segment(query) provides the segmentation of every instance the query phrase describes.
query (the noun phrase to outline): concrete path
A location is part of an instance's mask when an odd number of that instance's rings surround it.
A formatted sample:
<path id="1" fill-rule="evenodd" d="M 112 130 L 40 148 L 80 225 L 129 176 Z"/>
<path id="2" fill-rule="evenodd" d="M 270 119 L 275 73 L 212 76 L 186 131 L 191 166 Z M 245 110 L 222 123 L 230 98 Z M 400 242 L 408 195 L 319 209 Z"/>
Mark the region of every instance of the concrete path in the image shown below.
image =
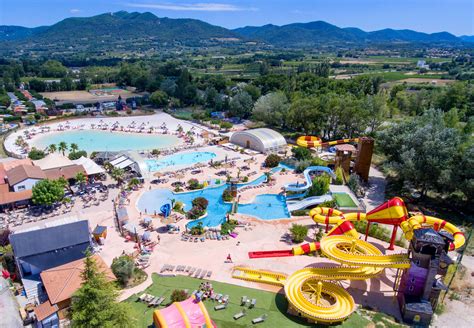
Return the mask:
<path id="1" fill-rule="evenodd" d="M 369 211 L 373 209 L 385 201 L 385 196 L 386 180 L 382 172 L 375 167 L 371 166 L 369 173 L 369 188 L 367 191 L 365 196 L 362 200 L 366 207 L 366 210 Z"/>
<path id="2" fill-rule="evenodd" d="M 7 281 L 2 277 L 0 277 L 0 328 L 17 328 L 23 327 L 23 324 L 19 314 L 18 305 L 13 295 L 9 289 Z"/>

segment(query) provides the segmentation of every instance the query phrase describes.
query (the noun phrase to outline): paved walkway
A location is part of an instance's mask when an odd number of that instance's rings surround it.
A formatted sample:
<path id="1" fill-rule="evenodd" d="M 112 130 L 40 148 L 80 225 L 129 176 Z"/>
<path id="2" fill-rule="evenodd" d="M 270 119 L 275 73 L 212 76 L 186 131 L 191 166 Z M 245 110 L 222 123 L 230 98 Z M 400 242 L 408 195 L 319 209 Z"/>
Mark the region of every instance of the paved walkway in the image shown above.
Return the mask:
<path id="1" fill-rule="evenodd" d="M 7 281 L 2 277 L 0 277 L 0 328 L 11 328 L 24 327 L 21 319 L 19 313 L 18 305 L 13 295 L 9 289 Z"/>
<path id="2" fill-rule="evenodd" d="M 381 204 L 385 201 L 385 196 L 386 180 L 382 172 L 375 167 L 371 166 L 369 173 L 369 188 L 367 191 L 365 196 L 362 200 L 366 207 L 366 210 L 369 211 Z"/>

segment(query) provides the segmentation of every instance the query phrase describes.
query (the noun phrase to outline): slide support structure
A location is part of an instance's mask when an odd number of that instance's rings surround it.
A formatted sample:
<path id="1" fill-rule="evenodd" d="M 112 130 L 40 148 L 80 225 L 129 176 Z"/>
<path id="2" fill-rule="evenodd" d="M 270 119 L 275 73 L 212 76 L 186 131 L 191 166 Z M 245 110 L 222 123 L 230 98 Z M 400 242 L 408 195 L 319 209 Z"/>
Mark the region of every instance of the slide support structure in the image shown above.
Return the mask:
<path id="1" fill-rule="evenodd" d="M 396 236 L 398 225 L 394 225 L 392 232 L 391 238 L 390 240 L 390 244 L 388 248 L 388 250 L 394 250 L 394 245 L 396 237 Z"/>

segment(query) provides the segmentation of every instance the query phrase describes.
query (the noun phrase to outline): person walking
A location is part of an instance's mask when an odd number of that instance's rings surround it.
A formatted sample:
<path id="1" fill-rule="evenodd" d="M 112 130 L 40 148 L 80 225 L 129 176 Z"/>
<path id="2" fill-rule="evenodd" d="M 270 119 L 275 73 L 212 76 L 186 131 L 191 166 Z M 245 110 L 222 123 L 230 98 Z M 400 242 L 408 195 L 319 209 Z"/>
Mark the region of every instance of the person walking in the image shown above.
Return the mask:
<path id="1" fill-rule="evenodd" d="M 232 263 L 233 263 L 232 259 L 230 254 L 228 254 L 227 258 L 227 262 Z"/>

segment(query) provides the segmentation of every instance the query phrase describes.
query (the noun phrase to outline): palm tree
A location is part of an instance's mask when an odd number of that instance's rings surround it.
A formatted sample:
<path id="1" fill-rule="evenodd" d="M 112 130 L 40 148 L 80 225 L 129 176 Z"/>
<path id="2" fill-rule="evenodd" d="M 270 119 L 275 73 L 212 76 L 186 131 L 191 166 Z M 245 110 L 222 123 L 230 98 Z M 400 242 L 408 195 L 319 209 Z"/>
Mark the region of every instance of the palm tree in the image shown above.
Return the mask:
<path id="1" fill-rule="evenodd" d="M 56 144 L 53 144 L 49 145 L 48 149 L 49 153 L 53 153 L 57 151 L 57 147 Z"/>
<path id="2" fill-rule="evenodd" d="M 61 141 L 58 145 L 58 150 L 61 152 L 64 157 L 65 153 L 65 152 L 68 148 L 67 143 L 63 141 Z"/>
<path id="3" fill-rule="evenodd" d="M 79 148 L 77 144 L 76 143 L 72 143 L 71 142 L 70 147 L 71 152 L 75 152 L 78 151 Z"/>
<path id="4" fill-rule="evenodd" d="M 117 185 L 120 185 L 122 183 L 125 171 L 124 170 L 120 168 L 116 168 L 114 167 L 111 171 L 111 176 L 117 183 Z"/>
<path id="5" fill-rule="evenodd" d="M 86 183 L 87 179 L 87 178 L 83 172 L 78 172 L 75 177 L 76 182 L 81 186 L 85 183 Z"/>

